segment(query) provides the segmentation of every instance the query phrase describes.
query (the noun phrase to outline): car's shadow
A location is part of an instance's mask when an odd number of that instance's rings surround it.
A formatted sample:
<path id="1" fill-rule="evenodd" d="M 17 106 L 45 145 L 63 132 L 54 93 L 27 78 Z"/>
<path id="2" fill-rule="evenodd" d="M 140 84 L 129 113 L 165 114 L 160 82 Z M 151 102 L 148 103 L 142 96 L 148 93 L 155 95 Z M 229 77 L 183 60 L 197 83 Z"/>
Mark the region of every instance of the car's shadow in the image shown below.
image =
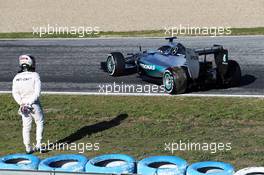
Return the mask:
<path id="1" fill-rule="evenodd" d="M 68 136 L 48 145 L 43 145 L 42 149 L 42 153 L 50 152 L 50 151 L 58 149 L 56 150 L 58 150 L 66 144 L 70 144 L 82 139 L 83 138 L 91 135 L 117 126 L 121 124 L 128 116 L 127 114 L 121 114 L 108 121 L 104 121 L 91 125 L 84 126 Z"/>
<path id="2" fill-rule="evenodd" d="M 257 79 L 255 76 L 247 74 L 243 75 L 241 78 L 241 82 L 240 86 L 246 86 L 251 84 L 255 82 Z"/>
<path id="3" fill-rule="evenodd" d="M 206 91 L 216 89 L 227 89 L 231 87 L 216 86 L 214 85 L 206 85 L 208 86 L 199 87 L 195 87 L 188 89 L 186 93 L 197 92 L 202 91 Z M 241 77 L 240 85 L 236 86 L 239 87 L 241 87 L 249 85 L 255 82 L 257 78 L 255 76 L 247 74 L 246 74 Z"/>

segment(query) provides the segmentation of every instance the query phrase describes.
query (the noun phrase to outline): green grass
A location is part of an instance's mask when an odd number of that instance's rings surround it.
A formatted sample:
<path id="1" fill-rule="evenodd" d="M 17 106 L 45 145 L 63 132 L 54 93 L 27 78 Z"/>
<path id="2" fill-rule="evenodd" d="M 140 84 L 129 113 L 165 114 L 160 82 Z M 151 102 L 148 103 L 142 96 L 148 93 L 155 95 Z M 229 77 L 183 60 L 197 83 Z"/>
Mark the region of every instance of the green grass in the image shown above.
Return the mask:
<path id="1" fill-rule="evenodd" d="M 44 108 L 46 120 L 45 129 L 45 137 L 44 142 L 56 142 L 67 137 L 73 139 L 74 143 L 100 143 L 100 150 L 96 151 L 85 151 L 84 154 L 90 157 L 97 155 L 108 153 L 124 153 L 132 155 L 139 160 L 145 157 L 153 155 L 172 155 L 169 151 L 165 151 L 165 143 L 183 141 L 187 142 L 208 143 L 225 143 L 232 142 L 232 151 L 219 151 L 213 154 L 209 151 L 176 151 L 172 154 L 183 157 L 191 163 L 196 161 L 213 160 L 230 162 L 238 168 L 263 165 L 264 161 L 264 127 L 264 120 L 263 116 L 264 112 L 264 103 L 263 99 L 218 98 L 178 97 L 140 97 L 96 96 L 76 96 L 44 95 L 42 98 L 42 104 Z M 21 134 L 21 120 L 17 113 L 17 106 L 10 95 L 0 95 L 0 124 L 1 128 L 0 133 L 0 154 L 5 155 L 11 153 L 16 153 L 24 151 Z M 44 154 L 36 154 L 41 157 L 47 157 L 55 154 L 66 153 L 78 153 L 73 151 L 64 151 L 54 150 Z M 120 123 L 112 121 L 120 118 Z M 32 140 L 34 140 L 34 133 L 32 130 Z M 96 124 L 101 127 L 91 127 Z"/>
<path id="2" fill-rule="evenodd" d="M 0 39 L 30 38 L 89 38 L 108 37 L 169 37 L 169 33 L 165 34 L 165 30 L 144 30 L 142 31 L 123 31 L 117 32 L 111 31 L 101 32 L 98 34 L 86 34 L 82 37 L 81 37 L 77 34 L 44 34 L 40 37 L 39 34 L 33 34 L 33 32 L 27 32 L 7 33 L 0 33 Z M 231 35 L 264 35 L 264 27 L 257 27 L 253 28 L 232 28 L 231 31 Z M 185 35 L 179 35 L 182 36 L 194 36 L 191 34 L 187 34 Z M 194 29 L 192 33 L 196 33 L 194 31 Z"/>
<path id="3" fill-rule="evenodd" d="M 232 31 L 232 35 L 264 35 L 264 27 L 258 27 L 254 28 L 233 28 Z"/>

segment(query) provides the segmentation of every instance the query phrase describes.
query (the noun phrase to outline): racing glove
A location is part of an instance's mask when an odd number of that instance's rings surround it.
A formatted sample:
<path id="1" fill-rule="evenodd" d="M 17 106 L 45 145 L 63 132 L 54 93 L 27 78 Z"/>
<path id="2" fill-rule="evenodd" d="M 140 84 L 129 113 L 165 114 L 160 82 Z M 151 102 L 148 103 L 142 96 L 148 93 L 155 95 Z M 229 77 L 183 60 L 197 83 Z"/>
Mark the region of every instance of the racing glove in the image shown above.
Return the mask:
<path id="1" fill-rule="evenodd" d="M 30 105 L 21 105 L 19 109 L 19 114 L 22 114 L 26 116 L 32 112 L 33 111 L 33 107 Z"/>

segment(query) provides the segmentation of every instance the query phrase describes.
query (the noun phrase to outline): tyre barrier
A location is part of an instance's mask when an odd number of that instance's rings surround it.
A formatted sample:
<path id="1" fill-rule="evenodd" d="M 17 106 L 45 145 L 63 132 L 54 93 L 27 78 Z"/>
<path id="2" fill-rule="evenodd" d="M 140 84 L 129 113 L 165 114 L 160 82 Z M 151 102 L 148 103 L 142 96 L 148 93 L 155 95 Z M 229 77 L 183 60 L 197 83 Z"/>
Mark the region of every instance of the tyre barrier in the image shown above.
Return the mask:
<path id="1" fill-rule="evenodd" d="M 37 170 L 40 160 L 37 156 L 25 154 L 11 154 L 0 158 L 0 169 L 5 169 L 22 170 Z"/>
<path id="2" fill-rule="evenodd" d="M 185 160 L 179 157 L 175 156 L 152 156 L 139 161 L 137 166 L 138 174 L 147 175 L 185 175 L 185 174 L 188 164 Z"/>
<path id="3" fill-rule="evenodd" d="M 99 156 L 98 156 L 88 161 L 88 162 L 86 165 L 85 171 L 89 173 L 100 173 L 125 174 L 136 173 L 136 162 L 134 158 L 130 156 L 123 154 L 107 154 Z"/>
<path id="4" fill-rule="evenodd" d="M 41 161 L 39 165 L 39 170 L 54 171 L 74 172 L 84 172 L 85 170 L 85 166 L 88 160 L 85 156 L 77 154 L 61 154 L 63 155 L 59 155 L 47 158 Z"/>
<path id="5" fill-rule="evenodd" d="M 187 168 L 187 171 L 186 175 L 202 175 L 206 174 L 215 175 L 232 175 L 234 174 L 234 170 L 233 166 L 227 163 L 221 162 L 210 161 L 207 161 L 203 162 L 198 162 L 191 165 Z"/>
<path id="6" fill-rule="evenodd" d="M 247 168 L 242 169 L 238 171 L 233 175 L 259 175 L 263 174 L 264 175 L 264 167 L 247 167 L 249 168 Z"/>

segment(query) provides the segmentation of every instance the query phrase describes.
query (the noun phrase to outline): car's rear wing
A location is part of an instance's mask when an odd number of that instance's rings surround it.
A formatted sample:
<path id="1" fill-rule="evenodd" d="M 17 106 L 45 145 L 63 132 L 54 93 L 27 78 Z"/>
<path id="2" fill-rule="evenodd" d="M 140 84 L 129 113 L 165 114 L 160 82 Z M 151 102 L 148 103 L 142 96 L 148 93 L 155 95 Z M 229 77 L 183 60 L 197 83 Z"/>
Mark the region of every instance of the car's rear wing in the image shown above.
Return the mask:
<path id="1" fill-rule="evenodd" d="M 221 71 L 221 77 L 224 77 L 228 69 L 228 50 L 223 48 L 223 46 L 221 45 L 213 45 L 213 47 L 200 49 L 196 49 L 195 52 L 197 54 L 200 56 L 200 55 L 204 55 L 206 61 L 206 55 L 211 54 L 215 55 L 214 56 L 215 62 L 219 70 L 220 73 Z"/>

